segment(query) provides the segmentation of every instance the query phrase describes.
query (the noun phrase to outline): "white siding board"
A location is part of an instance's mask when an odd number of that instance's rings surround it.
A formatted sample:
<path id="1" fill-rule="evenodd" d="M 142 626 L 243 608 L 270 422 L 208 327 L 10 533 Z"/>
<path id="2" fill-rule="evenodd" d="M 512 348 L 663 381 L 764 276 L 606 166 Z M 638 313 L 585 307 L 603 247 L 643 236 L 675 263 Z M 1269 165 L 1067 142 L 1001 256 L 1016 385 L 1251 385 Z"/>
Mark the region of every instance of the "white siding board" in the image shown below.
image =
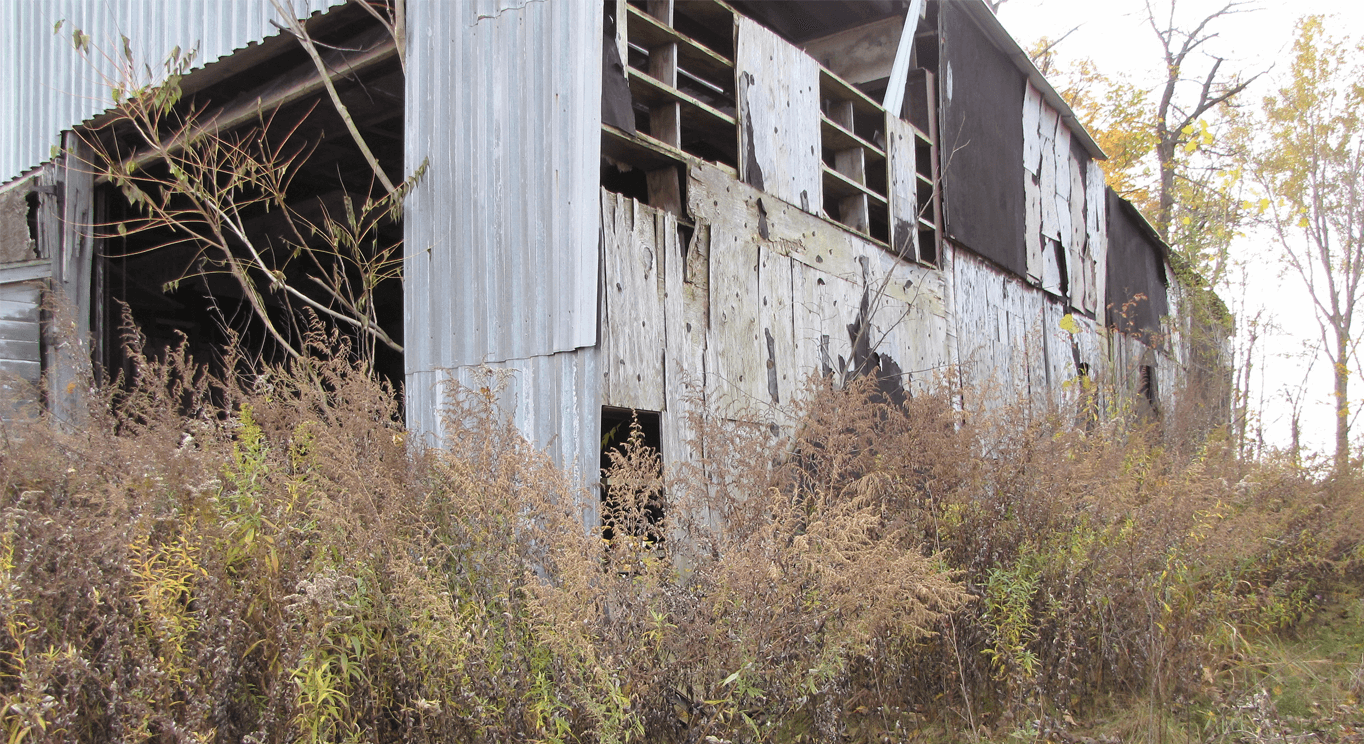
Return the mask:
<path id="1" fill-rule="evenodd" d="M 911 124 L 898 117 L 886 116 L 887 145 L 887 162 L 889 182 L 889 223 L 892 252 L 903 258 L 913 259 L 917 257 L 917 235 L 918 213 L 915 151 L 915 140 Z"/>
<path id="2" fill-rule="evenodd" d="M 760 245 L 758 254 L 759 264 L 759 278 L 758 311 L 761 330 L 760 342 L 760 356 L 763 361 L 767 397 L 763 399 L 780 410 L 790 402 L 794 388 L 799 384 L 794 346 L 794 332 L 792 302 L 792 259 Z"/>
<path id="3" fill-rule="evenodd" d="M 662 262 L 667 232 L 677 233 L 675 219 L 665 213 L 642 206 L 633 199 L 602 191 L 603 295 L 605 310 L 604 339 L 603 404 L 659 412 L 664 408 L 663 364 L 665 345 L 663 296 L 664 286 Z"/>
<path id="4" fill-rule="evenodd" d="M 822 202 L 819 66 L 815 60 L 771 31 L 745 16 L 739 15 L 736 61 L 740 139 L 740 171 L 742 179 L 787 202 L 817 214 Z"/>
<path id="5" fill-rule="evenodd" d="M 1024 237 L 1027 273 L 1029 280 L 1036 283 L 1041 281 L 1043 260 L 1042 253 L 1043 246 L 1042 231 L 1042 209 L 1040 188 L 1032 175 L 1025 174 L 1023 186 L 1024 194 Z"/>
<path id="6" fill-rule="evenodd" d="M 1022 113 L 1023 139 L 1023 164 L 1026 172 L 1033 177 L 1039 175 L 1041 155 L 1041 142 L 1039 132 L 1042 119 L 1042 109 L 1043 103 L 1041 93 L 1029 82 L 1025 82 L 1025 94 Z"/>

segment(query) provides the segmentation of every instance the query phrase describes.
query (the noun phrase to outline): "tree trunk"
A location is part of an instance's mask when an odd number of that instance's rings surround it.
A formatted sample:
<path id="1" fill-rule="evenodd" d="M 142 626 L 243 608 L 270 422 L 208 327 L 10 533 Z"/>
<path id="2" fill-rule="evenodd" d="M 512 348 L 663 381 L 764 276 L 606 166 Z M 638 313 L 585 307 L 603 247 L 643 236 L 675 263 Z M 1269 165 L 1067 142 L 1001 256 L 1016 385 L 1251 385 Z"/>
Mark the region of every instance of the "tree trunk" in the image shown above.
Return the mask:
<path id="1" fill-rule="evenodd" d="M 1160 129 L 1160 141 L 1157 145 L 1156 150 L 1160 173 L 1159 192 L 1158 196 L 1159 200 L 1155 227 L 1162 239 L 1169 240 L 1169 232 L 1174 202 L 1175 178 L 1174 161 L 1177 138 L 1175 134 L 1167 131 L 1163 123 Z"/>
<path id="2" fill-rule="evenodd" d="M 1336 336 L 1337 355 L 1333 365 L 1335 384 L 1334 388 L 1336 421 L 1336 442 L 1334 464 L 1334 471 L 1337 476 L 1344 475 L 1350 466 L 1349 426 L 1350 420 L 1348 388 L 1350 372 L 1349 366 L 1345 363 L 1350 346 L 1349 332 L 1338 330 Z"/>

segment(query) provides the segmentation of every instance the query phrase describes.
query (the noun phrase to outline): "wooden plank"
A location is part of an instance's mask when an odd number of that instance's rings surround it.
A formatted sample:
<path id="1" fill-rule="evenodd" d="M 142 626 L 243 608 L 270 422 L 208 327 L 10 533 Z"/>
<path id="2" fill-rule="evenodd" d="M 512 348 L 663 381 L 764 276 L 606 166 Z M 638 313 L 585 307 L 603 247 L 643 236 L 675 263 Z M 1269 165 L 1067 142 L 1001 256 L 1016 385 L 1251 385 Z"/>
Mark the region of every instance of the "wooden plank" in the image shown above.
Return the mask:
<path id="1" fill-rule="evenodd" d="M 650 49 L 670 43 L 678 46 L 678 66 L 698 75 L 705 80 L 720 87 L 727 93 L 733 93 L 733 63 L 707 47 L 666 25 L 634 6 L 627 6 L 629 41 L 645 49 Z"/>
<path id="2" fill-rule="evenodd" d="M 918 26 L 918 21 L 924 10 L 924 0 L 910 0 L 906 15 L 906 22 L 902 30 L 882 105 L 889 116 L 900 117 L 906 84 L 911 64 L 913 43 Z"/>
<path id="3" fill-rule="evenodd" d="M 604 404 L 659 412 L 664 407 L 663 386 L 664 319 L 662 302 L 661 251 L 658 238 L 658 223 L 663 213 L 633 200 L 604 190 L 602 196 L 604 312 L 603 345 Z"/>
<path id="4" fill-rule="evenodd" d="M 1071 246 L 1073 233 L 1071 222 L 1070 195 L 1071 191 L 1071 165 L 1073 157 L 1070 151 L 1070 133 L 1063 121 L 1058 123 L 1053 143 L 1055 168 L 1055 205 L 1059 240 L 1068 250 Z M 1044 192 L 1043 199 L 1047 198 Z"/>
<path id="5" fill-rule="evenodd" d="M 790 413 L 789 404 L 794 391 L 800 381 L 795 361 L 792 298 L 792 259 L 763 247 L 760 243 L 758 252 L 759 270 L 758 316 L 762 334 L 760 352 L 765 368 L 766 401 L 770 403 L 773 421 L 786 425 Z"/>
<path id="6" fill-rule="evenodd" d="M 647 14 L 657 20 L 662 24 L 668 26 L 673 26 L 673 21 L 674 5 L 673 0 L 646 0 L 646 6 L 645 10 Z"/>
<path id="7" fill-rule="evenodd" d="M 871 201 L 882 205 L 886 204 L 886 198 L 869 187 L 850 178 L 834 169 L 827 166 L 822 166 L 824 177 L 823 189 L 825 193 L 841 199 L 850 196 L 861 194 L 865 195 Z"/>
<path id="8" fill-rule="evenodd" d="M 0 340 L 16 342 L 30 342 L 36 344 L 40 342 L 41 333 L 36 311 L 31 317 L 19 319 L 0 319 Z M 32 361 L 39 361 L 36 357 Z"/>
<path id="9" fill-rule="evenodd" d="M 821 132 L 826 143 L 836 150 L 847 149 L 858 147 L 865 149 L 872 158 L 885 158 L 885 153 L 881 148 L 857 135 L 849 128 L 827 117 L 821 116 Z"/>
<path id="10" fill-rule="evenodd" d="M 41 280 L 49 278 L 52 272 L 52 262 L 46 258 L 0 265 L 0 284 L 23 282 Z"/>
<path id="11" fill-rule="evenodd" d="M 1043 105 L 1041 93 L 1028 80 L 1025 84 L 1025 95 L 1022 113 L 1023 135 L 1023 162 L 1025 171 L 1033 177 L 1037 177 L 1040 171 L 1041 151 L 1040 127 L 1042 118 L 1041 109 Z"/>
<path id="12" fill-rule="evenodd" d="M 890 75 L 904 24 L 904 17 L 896 15 L 884 19 L 841 31 L 802 43 L 802 49 L 824 67 L 846 81 L 855 85 L 886 78 Z"/>
<path id="13" fill-rule="evenodd" d="M 914 260 L 919 259 L 917 241 L 919 210 L 917 191 L 918 179 L 915 156 L 916 149 L 913 131 L 909 123 L 898 117 L 886 116 L 886 120 L 889 192 L 888 196 L 890 243 L 893 255 L 903 259 Z"/>
<path id="14" fill-rule="evenodd" d="M 5 338 L 0 334 L 0 359 L 19 362 L 35 362 L 40 354 L 40 343 L 36 340 L 19 340 Z"/>
<path id="15" fill-rule="evenodd" d="M 0 389 L 10 394 L 19 393 L 23 395 L 3 379 L 7 376 L 17 377 L 30 385 L 35 385 L 41 380 L 41 364 L 37 362 L 4 359 L 0 359 Z"/>
<path id="16" fill-rule="evenodd" d="M 817 213 L 821 206 L 820 68 L 813 59 L 769 30 L 747 17 L 740 17 L 736 61 L 738 107 L 741 119 L 739 161 L 742 180 L 808 212 Z"/>
<path id="17" fill-rule="evenodd" d="M 1028 279 L 1034 283 L 1041 282 L 1043 261 L 1042 254 L 1043 241 L 1041 228 L 1042 216 L 1042 208 L 1039 185 L 1031 175 L 1024 174 L 1024 215 L 1025 219 L 1024 238 Z"/>
<path id="18" fill-rule="evenodd" d="M 706 255 L 709 251 L 701 244 L 709 239 L 709 230 L 697 230 L 689 247 L 680 242 L 675 219 L 668 215 L 665 219 L 663 248 L 665 352 L 664 388 L 665 408 L 661 421 L 664 464 L 671 467 L 683 462 L 692 461 L 701 456 L 692 423 L 692 416 L 703 401 L 705 372 L 706 306 L 704 290 L 697 292 L 696 286 L 687 281 L 687 265 L 693 254 Z"/>
<path id="19" fill-rule="evenodd" d="M 678 215 L 683 214 L 681 182 L 681 166 L 669 166 L 663 168 L 647 172 L 646 179 L 649 195 L 650 206 Z"/>
<path id="20" fill-rule="evenodd" d="M 46 367 L 53 371 L 49 378 L 48 403 L 58 420 L 74 426 L 83 421 L 85 409 L 76 391 L 83 381 L 91 376 L 90 337 L 91 332 L 92 282 L 96 249 L 93 232 L 94 212 L 94 175 L 86 164 L 95 161 L 88 147 L 73 131 L 62 135 L 65 155 L 62 159 L 61 177 L 64 183 L 62 194 L 59 255 L 53 256 L 52 288 L 59 301 L 66 304 L 59 312 L 70 312 L 69 333 L 56 337 L 46 350 L 49 354 Z"/>
<path id="21" fill-rule="evenodd" d="M 1071 278 L 1070 297 L 1074 307 L 1083 308 L 1092 290 L 1094 279 L 1092 262 L 1088 259 L 1089 253 L 1085 242 L 1087 237 L 1085 214 L 1085 188 L 1080 163 L 1073 155 L 1069 160 L 1070 197 L 1069 201 L 1070 211 L 1069 219 L 1071 234 L 1068 258 L 1068 266 Z"/>
<path id="22" fill-rule="evenodd" d="M 861 285 L 823 272 L 807 264 L 793 261 L 793 326 L 794 336 L 793 353 L 797 370 L 802 376 L 810 373 L 831 374 L 840 382 L 851 362 L 851 342 L 846 326 L 854 320 L 858 311 L 862 290 Z"/>
<path id="23" fill-rule="evenodd" d="M 1054 140 L 1058 117 L 1057 112 L 1044 104 L 1042 108 L 1042 122 L 1039 134 L 1040 140 L 1041 158 L 1039 180 L 1040 196 L 1042 207 L 1041 231 L 1043 236 L 1059 240 L 1060 235 L 1056 204 L 1057 179 L 1058 175 Z"/>
<path id="24" fill-rule="evenodd" d="M 1101 327 L 1106 326 L 1106 272 L 1107 254 L 1106 197 L 1103 173 L 1097 162 L 1091 160 L 1088 164 L 1086 207 L 1087 230 L 1089 234 L 1088 244 L 1091 257 L 1094 262 L 1094 278 L 1093 307 L 1086 309 L 1093 312 Z"/>
<path id="25" fill-rule="evenodd" d="M 1043 251 L 1042 276 L 1042 287 L 1046 292 L 1056 295 L 1060 295 L 1062 277 L 1059 251 L 1065 250 L 1055 239 L 1045 236 L 1042 240 Z M 1044 206 L 1047 201 L 1044 195 Z"/>
<path id="26" fill-rule="evenodd" d="M 764 404 L 769 399 L 758 312 L 758 283 L 757 248 L 747 235 L 739 234 L 718 223 L 711 226 L 712 233 L 709 277 L 710 321 L 706 388 L 708 397 L 723 409 L 733 407 L 747 408 Z"/>

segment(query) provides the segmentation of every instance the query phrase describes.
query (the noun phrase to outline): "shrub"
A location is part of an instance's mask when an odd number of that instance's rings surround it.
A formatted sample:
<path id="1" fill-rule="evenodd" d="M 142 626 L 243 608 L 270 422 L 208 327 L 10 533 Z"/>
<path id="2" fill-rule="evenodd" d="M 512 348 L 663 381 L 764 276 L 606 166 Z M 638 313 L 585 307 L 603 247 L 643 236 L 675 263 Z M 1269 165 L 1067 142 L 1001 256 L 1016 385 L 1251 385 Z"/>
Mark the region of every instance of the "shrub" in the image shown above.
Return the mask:
<path id="1" fill-rule="evenodd" d="M 134 375 L 96 394 L 79 429 L 44 420 L 7 422 L 0 468 L 0 723 L 9 741 L 176 740 L 219 741 L 779 741 L 900 738 L 926 723 L 1039 732 L 1118 695 L 1194 696 L 1221 673 L 1240 638 L 1293 626 L 1311 613 L 1339 577 L 1359 574 L 1358 487 L 1319 483 L 1289 468 L 1240 462 L 1214 442 L 1194 452 L 1164 446 L 1154 433 L 1111 425 L 1079 431 L 1053 416 L 964 420 L 949 389 L 891 404 L 866 380 L 840 388 L 814 381 L 788 432 L 739 422 L 701 406 L 694 421 L 697 455 L 668 472 L 637 435 L 625 441 L 607 480 L 616 526 L 608 541 L 589 522 L 595 500 L 520 437 L 497 403 L 498 377 L 451 393 L 440 450 L 407 441 L 395 393 L 348 362 L 342 341 L 314 331 L 306 358 L 287 367 L 254 367 L 230 356 L 215 377 L 179 352 L 149 360 L 133 345 Z M 649 505 L 668 501 L 664 524 L 649 524 Z"/>

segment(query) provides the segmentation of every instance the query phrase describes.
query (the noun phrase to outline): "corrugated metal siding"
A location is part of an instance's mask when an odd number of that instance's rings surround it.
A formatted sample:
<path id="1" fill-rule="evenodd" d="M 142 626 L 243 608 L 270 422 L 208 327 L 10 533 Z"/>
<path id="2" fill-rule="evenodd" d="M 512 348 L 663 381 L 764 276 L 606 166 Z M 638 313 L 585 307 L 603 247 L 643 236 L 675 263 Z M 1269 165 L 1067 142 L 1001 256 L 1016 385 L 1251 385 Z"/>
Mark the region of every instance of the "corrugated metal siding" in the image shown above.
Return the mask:
<path id="1" fill-rule="evenodd" d="M 408 201 L 405 217 L 405 333 L 409 426 L 419 431 L 435 431 L 434 400 L 419 390 L 438 370 L 543 357 L 595 345 L 597 336 L 598 206 L 602 3 L 561 0 L 550 2 L 413 0 L 408 6 L 408 62 L 405 158 L 409 171 L 426 161 L 428 173 Z M 567 405 L 558 382 L 539 378 L 521 396 L 522 404 L 540 410 Z M 584 390 L 596 401 L 596 378 Z M 595 429 L 585 435 L 595 443 Z"/>
<path id="2" fill-rule="evenodd" d="M 0 130 L 0 183 L 48 159 L 60 133 L 104 110 L 112 100 L 104 80 L 117 78 L 122 48 L 121 36 L 128 36 L 136 60 L 156 70 L 176 45 L 186 52 L 198 45 L 197 64 L 204 65 L 247 45 L 279 32 L 270 23 L 276 13 L 268 0 L 0 0 L 0 45 L 5 59 L 0 77 L 0 104 L 6 115 Z M 288 0 L 302 17 L 342 4 L 346 0 Z M 72 47 L 72 30 L 79 29 L 92 38 L 87 60 Z M 55 23 L 65 20 L 63 27 L 54 35 Z"/>
<path id="3" fill-rule="evenodd" d="M 595 483 L 598 476 L 601 402 L 599 392 L 600 385 L 599 352 L 593 347 L 576 351 L 489 364 L 495 375 L 507 375 L 498 402 L 520 432 L 582 482 Z M 421 432 L 427 445 L 447 444 L 439 413 L 442 399 L 448 394 L 451 383 L 477 389 L 489 382 L 479 376 L 482 368 L 462 367 L 457 369 L 419 372 L 407 375 L 406 393 L 409 427 Z"/>

